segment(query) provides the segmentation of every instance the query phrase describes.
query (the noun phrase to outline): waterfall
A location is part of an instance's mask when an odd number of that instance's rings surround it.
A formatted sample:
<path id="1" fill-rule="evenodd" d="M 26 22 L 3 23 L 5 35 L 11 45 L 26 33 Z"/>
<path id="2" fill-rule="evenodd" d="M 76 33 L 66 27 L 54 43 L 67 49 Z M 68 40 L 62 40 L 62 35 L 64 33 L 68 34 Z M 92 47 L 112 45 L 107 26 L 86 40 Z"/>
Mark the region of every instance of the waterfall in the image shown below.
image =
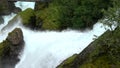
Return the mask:
<path id="1" fill-rule="evenodd" d="M 103 29 L 105 28 L 101 28 L 101 25 L 103 24 L 98 23 L 96 25 L 95 23 L 94 29 L 89 31 L 84 32 L 69 30 L 70 31 L 66 31 L 68 30 L 60 32 L 50 31 L 45 31 L 47 32 L 43 31 L 44 32 L 38 31 L 32 31 L 23 27 L 22 28 L 24 36 L 25 44 L 26 42 L 24 50 L 21 56 L 20 57 L 21 61 L 16 65 L 16 68 L 54 68 L 64 60 L 74 54 L 77 53 L 81 52 L 86 46 L 87 48 L 87 45 L 93 41 L 94 35 L 100 36 L 105 30 Z"/>
<path id="2" fill-rule="evenodd" d="M 17 64 L 16 64 L 15 68 L 54 68 L 62 62 L 62 61 L 76 53 L 80 53 L 85 47 L 93 41 L 94 41 L 93 38 L 95 38 L 94 35 L 99 36 L 105 32 L 106 30 L 102 27 L 100 26 L 104 26 L 100 23 L 96 23 L 93 28 L 93 30 L 87 30 L 83 32 L 79 31 L 71 30 L 65 30 L 61 32 L 51 31 L 34 31 L 27 28 L 21 25 L 14 25 L 17 27 L 21 28 L 23 32 L 25 42 L 25 46 L 23 51 L 19 57 L 20 58 L 20 62 Z M 16 2 L 15 5 L 23 9 L 24 11 L 27 8 L 33 8 L 35 3 L 33 2 Z M 5 21 L 7 22 L 10 20 L 6 17 L 4 17 Z M 32 3 L 32 6 L 25 6 L 27 5 L 31 5 Z M 2 35 L 0 33 L 0 40 Z M 18 22 L 20 22 L 19 20 Z"/>
<path id="3" fill-rule="evenodd" d="M 6 39 L 8 32 L 5 33 L 1 32 L 2 28 L 6 26 L 8 23 L 16 14 L 12 13 L 9 15 L 2 16 L 4 20 L 4 24 L 3 22 L 0 26 L 0 42 L 1 42 Z"/>

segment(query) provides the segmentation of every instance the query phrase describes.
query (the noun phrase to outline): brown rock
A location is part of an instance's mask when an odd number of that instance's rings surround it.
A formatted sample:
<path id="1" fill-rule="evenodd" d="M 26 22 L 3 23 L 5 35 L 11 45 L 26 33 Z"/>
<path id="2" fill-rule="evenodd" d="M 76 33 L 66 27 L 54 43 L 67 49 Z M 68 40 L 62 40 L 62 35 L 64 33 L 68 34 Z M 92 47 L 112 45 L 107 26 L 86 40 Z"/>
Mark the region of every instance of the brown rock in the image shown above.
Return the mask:
<path id="1" fill-rule="evenodd" d="M 8 42 L 9 41 L 14 45 L 21 44 L 19 43 L 23 42 L 23 34 L 21 29 L 19 28 L 17 28 L 10 33 L 9 34 L 7 38 Z"/>

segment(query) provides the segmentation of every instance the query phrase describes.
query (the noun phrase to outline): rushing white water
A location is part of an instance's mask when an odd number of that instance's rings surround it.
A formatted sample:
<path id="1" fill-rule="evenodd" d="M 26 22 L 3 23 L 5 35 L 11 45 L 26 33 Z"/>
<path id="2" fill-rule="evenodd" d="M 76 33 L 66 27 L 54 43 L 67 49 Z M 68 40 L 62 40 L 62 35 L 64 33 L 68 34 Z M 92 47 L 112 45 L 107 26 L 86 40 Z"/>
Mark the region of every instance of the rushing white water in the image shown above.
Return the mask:
<path id="1" fill-rule="evenodd" d="M 1 29 L 8 24 L 8 22 L 17 14 L 11 13 L 12 14 L 3 16 L 4 21 L 5 22 L 1 24 L 0 27 L 0 42 L 2 42 L 7 36 L 8 32 L 7 30 L 7 33 L 3 33 L 2 34 Z"/>
<path id="2" fill-rule="evenodd" d="M 16 66 L 15 68 L 54 68 L 64 60 L 70 56 L 76 53 L 80 53 L 85 47 L 93 41 L 94 35 L 100 36 L 100 35 L 106 31 L 103 27 L 100 26 L 104 26 L 102 24 L 98 23 L 96 25 L 95 23 L 93 30 L 88 30 L 84 32 L 79 31 L 67 30 L 61 32 L 51 31 L 33 31 L 21 25 L 15 25 L 14 28 L 17 27 L 21 28 L 23 32 L 24 37 L 25 45 L 24 51 L 22 53 L 20 57 L 20 61 Z M 23 4 L 30 4 L 33 2 L 20 2 L 18 3 L 17 1 L 16 5 L 22 5 L 20 4 L 24 5 L 20 7 L 23 8 L 21 9 L 31 7 L 31 8 L 34 6 L 26 6 Z M 7 34 L 9 33 L 7 32 L 12 30 L 10 29 L 8 29 L 6 33 L 6 31 L 3 33 Z M 7 20 L 4 21 L 8 22 L 8 19 L 7 17 L 4 17 L 4 19 L 7 19 Z M 0 34 L 0 38 L 2 38 L 3 35 Z M 19 20 L 18 22 L 20 22 Z M 6 37 L 5 35 L 4 37 Z"/>
<path id="3" fill-rule="evenodd" d="M 90 31 L 83 32 L 75 31 L 70 30 L 70 31 L 57 32 L 53 31 L 49 32 L 32 31 L 23 27 L 22 28 L 24 36 L 24 39 L 26 43 L 22 56 L 21 57 L 20 56 L 21 60 L 16 66 L 16 68 L 54 68 L 65 59 L 74 54 L 77 53 L 81 52 L 89 43 L 93 41 L 94 36 L 92 35 L 96 35 L 98 36 L 100 35 L 105 31 L 104 28 L 101 28 L 101 24 L 99 23 L 97 23 L 94 27 L 94 29 Z"/>
<path id="4" fill-rule="evenodd" d="M 22 10 L 23 11 L 28 8 L 30 8 L 34 9 L 35 2 L 26 2 L 22 1 L 24 2 L 18 1 L 15 3 L 15 6 L 21 8 Z"/>

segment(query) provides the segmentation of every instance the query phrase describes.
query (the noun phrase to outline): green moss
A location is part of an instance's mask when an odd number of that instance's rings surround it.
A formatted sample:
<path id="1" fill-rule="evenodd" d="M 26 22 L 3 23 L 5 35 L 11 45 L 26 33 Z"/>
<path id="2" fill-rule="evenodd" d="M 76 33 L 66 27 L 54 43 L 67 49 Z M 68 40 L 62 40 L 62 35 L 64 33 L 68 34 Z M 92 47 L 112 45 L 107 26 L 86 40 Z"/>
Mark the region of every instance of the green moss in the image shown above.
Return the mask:
<path id="1" fill-rule="evenodd" d="M 32 18 L 34 20 L 35 17 L 34 10 L 30 8 L 29 8 L 24 11 L 19 13 L 17 16 L 19 16 L 23 19 L 22 20 L 23 25 L 27 25 L 26 26 L 30 25 L 35 24 L 35 22 L 31 22 Z"/>
<path id="2" fill-rule="evenodd" d="M 42 11 L 40 10 L 41 11 L 36 11 L 36 16 L 38 25 L 42 20 L 42 27 L 40 28 L 47 30 L 59 30 L 61 25 L 60 21 L 59 20 L 60 16 L 59 12 L 60 14 L 59 10 L 60 10 L 58 6 L 55 6 L 51 3 L 48 8 L 43 9 Z"/>
<path id="3" fill-rule="evenodd" d="M 0 44 L 0 60 L 8 50 L 10 45 L 12 45 L 6 40 L 1 43 Z"/>
<path id="4" fill-rule="evenodd" d="M 109 56 L 101 56 L 99 57 L 95 60 L 96 61 L 86 63 L 80 66 L 79 68 L 114 68 L 112 67 L 116 68 L 119 68 L 120 64 L 118 63 L 115 64 L 111 63 L 109 58 L 107 57 Z"/>
<path id="5" fill-rule="evenodd" d="M 68 64 L 72 64 L 72 63 L 75 59 L 77 56 L 77 54 L 74 54 L 74 55 L 70 57 L 66 60 L 59 66 L 58 67 L 58 68 L 62 68 L 62 66 L 67 67 L 65 66 L 69 67 L 72 66 Z"/>

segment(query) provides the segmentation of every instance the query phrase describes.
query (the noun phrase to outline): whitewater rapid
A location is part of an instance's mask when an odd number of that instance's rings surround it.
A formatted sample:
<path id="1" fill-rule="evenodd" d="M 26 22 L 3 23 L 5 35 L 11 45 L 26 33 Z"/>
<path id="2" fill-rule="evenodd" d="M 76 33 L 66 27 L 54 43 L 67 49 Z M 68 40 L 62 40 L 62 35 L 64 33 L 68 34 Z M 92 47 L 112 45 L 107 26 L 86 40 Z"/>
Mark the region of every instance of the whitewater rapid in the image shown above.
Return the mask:
<path id="1" fill-rule="evenodd" d="M 84 32 L 72 30 L 65 30 L 61 32 L 51 31 L 33 31 L 28 28 L 25 27 L 21 25 L 15 25 L 14 28 L 17 27 L 21 28 L 23 32 L 25 44 L 24 50 L 23 51 L 19 57 L 20 58 L 20 62 L 17 64 L 16 64 L 15 68 L 54 68 L 62 62 L 62 61 L 76 53 L 78 54 L 79 53 L 93 41 L 94 41 L 93 38 L 97 38 L 93 35 L 99 36 L 105 32 L 106 30 L 102 27 L 100 26 L 104 26 L 100 23 L 98 23 L 94 25 L 93 30 L 87 30 Z M 32 8 L 35 6 L 26 6 L 24 5 L 36 4 L 33 2 L 18 2 L 14 3 L 18 6 L 21 6 L 22 10 L 25 10 L 27 8 Z M 4 36 L 4 39 L 7 35 L 9 30 L 10 32 L 11 30 L 9 29 L 3 34 L 7 34 Z M 8 18 L 4 17 L 5 21 L 7 22 L 9 21 Z M 5 40 L 2 38 L 3 36 L 1 33 L 0 36 L 1 40 Z M 11 16 L 13 18 L 14 16 L 15 15 Z M 20 21 L 21 20 L 17 21 L 20 22 Z"/>
<path id="2" fill-rule="evenodd" d="M 50 32 L 50 31 L 43 32 L 39 31 L 32 31 L 23 27 L 22 28 L 23 33 L 25 42 L 26 43 L 25 46 L 24 50 L 20 58 L 21 58 L 21 60 L 16 66 L 16 68 L 54 68 L 64 60 L 69 57 L 76 53 L 80 53 L 85 47 L 93 41 L 94 35 L 100 36 L 105 31 L 103 27 L 102 29 L 101 26 L 103 24 L 98 23 L 96 25 L 95 23 L 94 29 L 90 31 L 83 32 L 70 30 L 68 31 L 57 32 L 53 31 Z"/>

